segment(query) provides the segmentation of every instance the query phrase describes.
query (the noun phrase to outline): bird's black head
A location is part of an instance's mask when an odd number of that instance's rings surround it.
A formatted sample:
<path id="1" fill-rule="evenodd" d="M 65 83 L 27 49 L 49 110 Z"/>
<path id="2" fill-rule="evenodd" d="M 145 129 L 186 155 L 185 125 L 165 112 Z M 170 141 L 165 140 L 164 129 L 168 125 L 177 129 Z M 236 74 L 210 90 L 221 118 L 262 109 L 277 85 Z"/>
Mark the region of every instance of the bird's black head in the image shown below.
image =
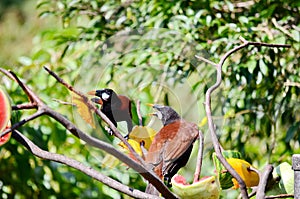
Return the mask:
<path id="1" fill-rule="evenodd" d="M 182 118 L 180 116 L 174 109 L 170 108 L 172 107 L 160 105 L 155 104 L 155 105 L 151 106 L 158 111 L 154 114 L 154 115 L 158 117 L 162 122 L 164 126 L 171 123 L 176 121 Z"/>
<path id="2" fill-rule="evenodd" d="M 104 88 L 106 89 L 97 90 L 95 91 L 95 95 L 98 97 L 100 97 L 102 101 L 107 101 L 105 102 L 110 101 L 111 101 L 112 96 L 116 94 L 115 93 L 112 89 Z"/>

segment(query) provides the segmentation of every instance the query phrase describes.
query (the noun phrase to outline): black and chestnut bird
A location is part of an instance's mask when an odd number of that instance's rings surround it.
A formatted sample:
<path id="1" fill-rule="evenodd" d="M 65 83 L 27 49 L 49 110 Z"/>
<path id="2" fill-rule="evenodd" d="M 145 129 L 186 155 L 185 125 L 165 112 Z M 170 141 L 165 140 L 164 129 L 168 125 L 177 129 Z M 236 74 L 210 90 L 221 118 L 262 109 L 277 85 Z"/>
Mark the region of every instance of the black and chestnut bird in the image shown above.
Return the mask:
<path id="1" fill-rule="evenodd" d="M 96 103 L 101 105 L 101 110 L 110 120 L 117 128 L 117 122 L 125 121 L 127 124 L 128 134 L 124 137 L 128 137 L 129 134 L 132 130 L 133 126 L 132 121 L 131 102 L 129 98 L 125 96 L 121 95 L 117 95 L 112 89 L 106 88 L 105 89 L 97 90 L 88 92 L 88 94 L 96 96 L 100 98 L 93 98 L 92 101 Z"/>
<path id="2" fill-rule="evenodd" d="M 153 115 L 157 116 L 162 122 L 163 126 L 161 130 L 155 136 L 147 154 L 145 160 L 148 164 L 152 165 L 155 173 L 162 179 L 167 182 L 167 185 L 170 185 L 171 178 L 177 173 L 180 168 L 186 165 L 190 156 L 193 146 L 193 144 L 198 137 L 198 128 L 196 124 L 183 120 L 178 113 L 169 106 L 155 105 L 150 105 L 157 111 Z M 156 193 L 153 189 L 152 185 L 148 186 L 145 192 L 152 193 Z"/>

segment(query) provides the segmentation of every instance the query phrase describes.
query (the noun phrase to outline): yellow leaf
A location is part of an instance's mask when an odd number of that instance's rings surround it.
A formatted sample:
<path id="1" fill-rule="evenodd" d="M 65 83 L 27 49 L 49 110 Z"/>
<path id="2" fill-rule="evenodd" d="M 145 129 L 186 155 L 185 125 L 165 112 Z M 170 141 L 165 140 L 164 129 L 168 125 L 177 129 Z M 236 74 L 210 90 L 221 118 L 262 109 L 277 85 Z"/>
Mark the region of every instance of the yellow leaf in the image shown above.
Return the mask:
<path id="1" fill-rule="evenodd" d="M 85 103 L 83 99 L 79 96 L 74 93 L 72 93 L 73 97 L 73 102 L 76 106 L 79 114 L 82 118 L 85 121 L 89 124 L 94 128 L 95 128 L 95 122 L 93 117 L 92 112 Z"/>
<path id="2" fill-rule="evenodd" d="M 153 129 L 149 127 L 145 126 L 135 126 L 132 131 L 129 135 L 129 138 L 136 141 L 140 145 L 142 142 L 144 145 L 145 149 L 149 150 L 151 144 L 156 134 L 156 131 Z"/>
<path id="3" fill-rule="evenodd" d="M 207 117 L 204 117 L 198 125 L 200 127 L 202 127 L 207 124 Z"/>
<path id="4" fill-rule="evenodd" d="M 112 168 L 116 167 L 119 163 L 119 161 L 116 157 L 112 156 L 114 155 L 106 154 L 104 158 L 103 158 L 101 162 L 103 167 L 106 168 Z"/>

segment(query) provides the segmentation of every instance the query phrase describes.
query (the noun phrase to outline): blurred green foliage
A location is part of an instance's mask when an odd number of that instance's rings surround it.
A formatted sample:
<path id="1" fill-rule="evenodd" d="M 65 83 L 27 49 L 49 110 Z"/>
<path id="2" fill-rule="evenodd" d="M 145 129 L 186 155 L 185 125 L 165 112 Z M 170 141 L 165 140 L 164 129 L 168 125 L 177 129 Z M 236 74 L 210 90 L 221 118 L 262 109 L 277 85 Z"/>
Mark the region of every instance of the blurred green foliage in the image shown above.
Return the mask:
<path id="1" fill-rule="evenodd" d="M 13 15 L 1 15 L 0 44 L 4 53 L 0 55 L 1 67 L 12 69 L 53 109 L 63 114 L 85 131 L 117 145 L 117 141 L 104 136 L 102 128 L 94 130 L 84 123 L 73 107 L 59 103 L 53 99 L 71 102 L 72 97 L 68 91 L 47 75 L 42 66 L 47 65 L 67 81 L 83 92 L 102 87 L 110 87 L 119 93 L 130 96 L 134 101 L 139 99 L 142 103 L 141 109 L 144 125 L 151 121 L 147 115 L 151 110 L 144 105 L 148 102 L 154 102 L 168 104 L 175 107 L 185 119 L 198 123 L 206 116 L 203 106 L 205 90 L 215 82 L 215 72 L 214 67 L 198 60 L 193 56 L 198 55 L 216 62 L 229 50 L 238 45 L 240 36 L 250 41 L 283 44 L 291 44 L 291 49 L 256 47 L 249 47 L 233 54 L 223 67 L 223 82 L 219 90 L 214 93 L 212 99 L 213 113 L 221 143 L 227 149 L 240 151 L 245 159 L 260 169 L 268 162 L 276 165 L 284 161 L 290 162 L 292 154 L 299 153 L 300 131 L 300 69 L 299 65 L 300 45 L 300 2 L 291 0 L 240 1 L 138 1 L 64 0 L 56 1 L 39 0 L 34 8 L 32 1 L 10 9 L 6 7 L 7 12 Z M 93 180 L 79 172 L 59 164 L 35 158 L 21 146 L 13 140 L 1 147 L 0 192 L 2 198 L 125 198 L 125 196 Z M 119 165 L 114 169 L 106 168 L 102 161 L 106 154 L 85 145 L 68 133 L 56 122 L 46 117 L 41 117 L 20 128 L 20 131 L 42 148 L 54 152 L 64 154 L 91 166 L 98 168 L 101 172 L 135 188 L 143 189 L 145 185 L 140 176 L 133 172 L 127 171 L 125 165 Z M 6 78 L 1 76 L 14 104 L 25 103 L 28 99 L 18 86 Z M 207 126 L 203 126 L 206 137 L 204 171 L 205 175 L 214 173 L 210 170 L 212 149 Z M 187 168 L 181 171 L 192 178 L 195 161 L 192 157 Z M 20 111 L 21 119 L 27 116 L 34 111 Z M 25 16 L 20 24 L 17 19 L 20 11 Z M 234 198 L 236 193 L 232 191 L 223 194 Z M 160 124 L 156 121 L 153 125 L 157 130 Z"/>

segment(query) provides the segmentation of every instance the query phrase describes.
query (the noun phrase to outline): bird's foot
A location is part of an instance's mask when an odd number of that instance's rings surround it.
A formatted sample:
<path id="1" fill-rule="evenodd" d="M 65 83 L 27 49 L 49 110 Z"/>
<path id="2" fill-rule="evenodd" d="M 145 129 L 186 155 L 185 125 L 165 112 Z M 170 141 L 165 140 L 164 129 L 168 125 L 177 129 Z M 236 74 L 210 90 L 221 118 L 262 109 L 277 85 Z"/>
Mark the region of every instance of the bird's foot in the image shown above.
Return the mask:
<path id="1" fill-rule="evenodd" d="M 114 133 L 112 129 L 110 127 L 106 126 L 104 127 L 105 129 L 108 133 L 108 134 L 112 136 L 113 134 L 114 136 Z"/>
<path id="2" fill-rule="evenodd" d="M 128 134 L 123 137 L 127 140 L 129 139 L 129 134 Z"/>
<path id="3" fill-rule="evenodd" d="M 172 187 L 171 180 L 171 178 L 167 176 L 164 176 L 164 182 L 166 183 L 167 187 L 170 187 L 168 188 Z"/>

